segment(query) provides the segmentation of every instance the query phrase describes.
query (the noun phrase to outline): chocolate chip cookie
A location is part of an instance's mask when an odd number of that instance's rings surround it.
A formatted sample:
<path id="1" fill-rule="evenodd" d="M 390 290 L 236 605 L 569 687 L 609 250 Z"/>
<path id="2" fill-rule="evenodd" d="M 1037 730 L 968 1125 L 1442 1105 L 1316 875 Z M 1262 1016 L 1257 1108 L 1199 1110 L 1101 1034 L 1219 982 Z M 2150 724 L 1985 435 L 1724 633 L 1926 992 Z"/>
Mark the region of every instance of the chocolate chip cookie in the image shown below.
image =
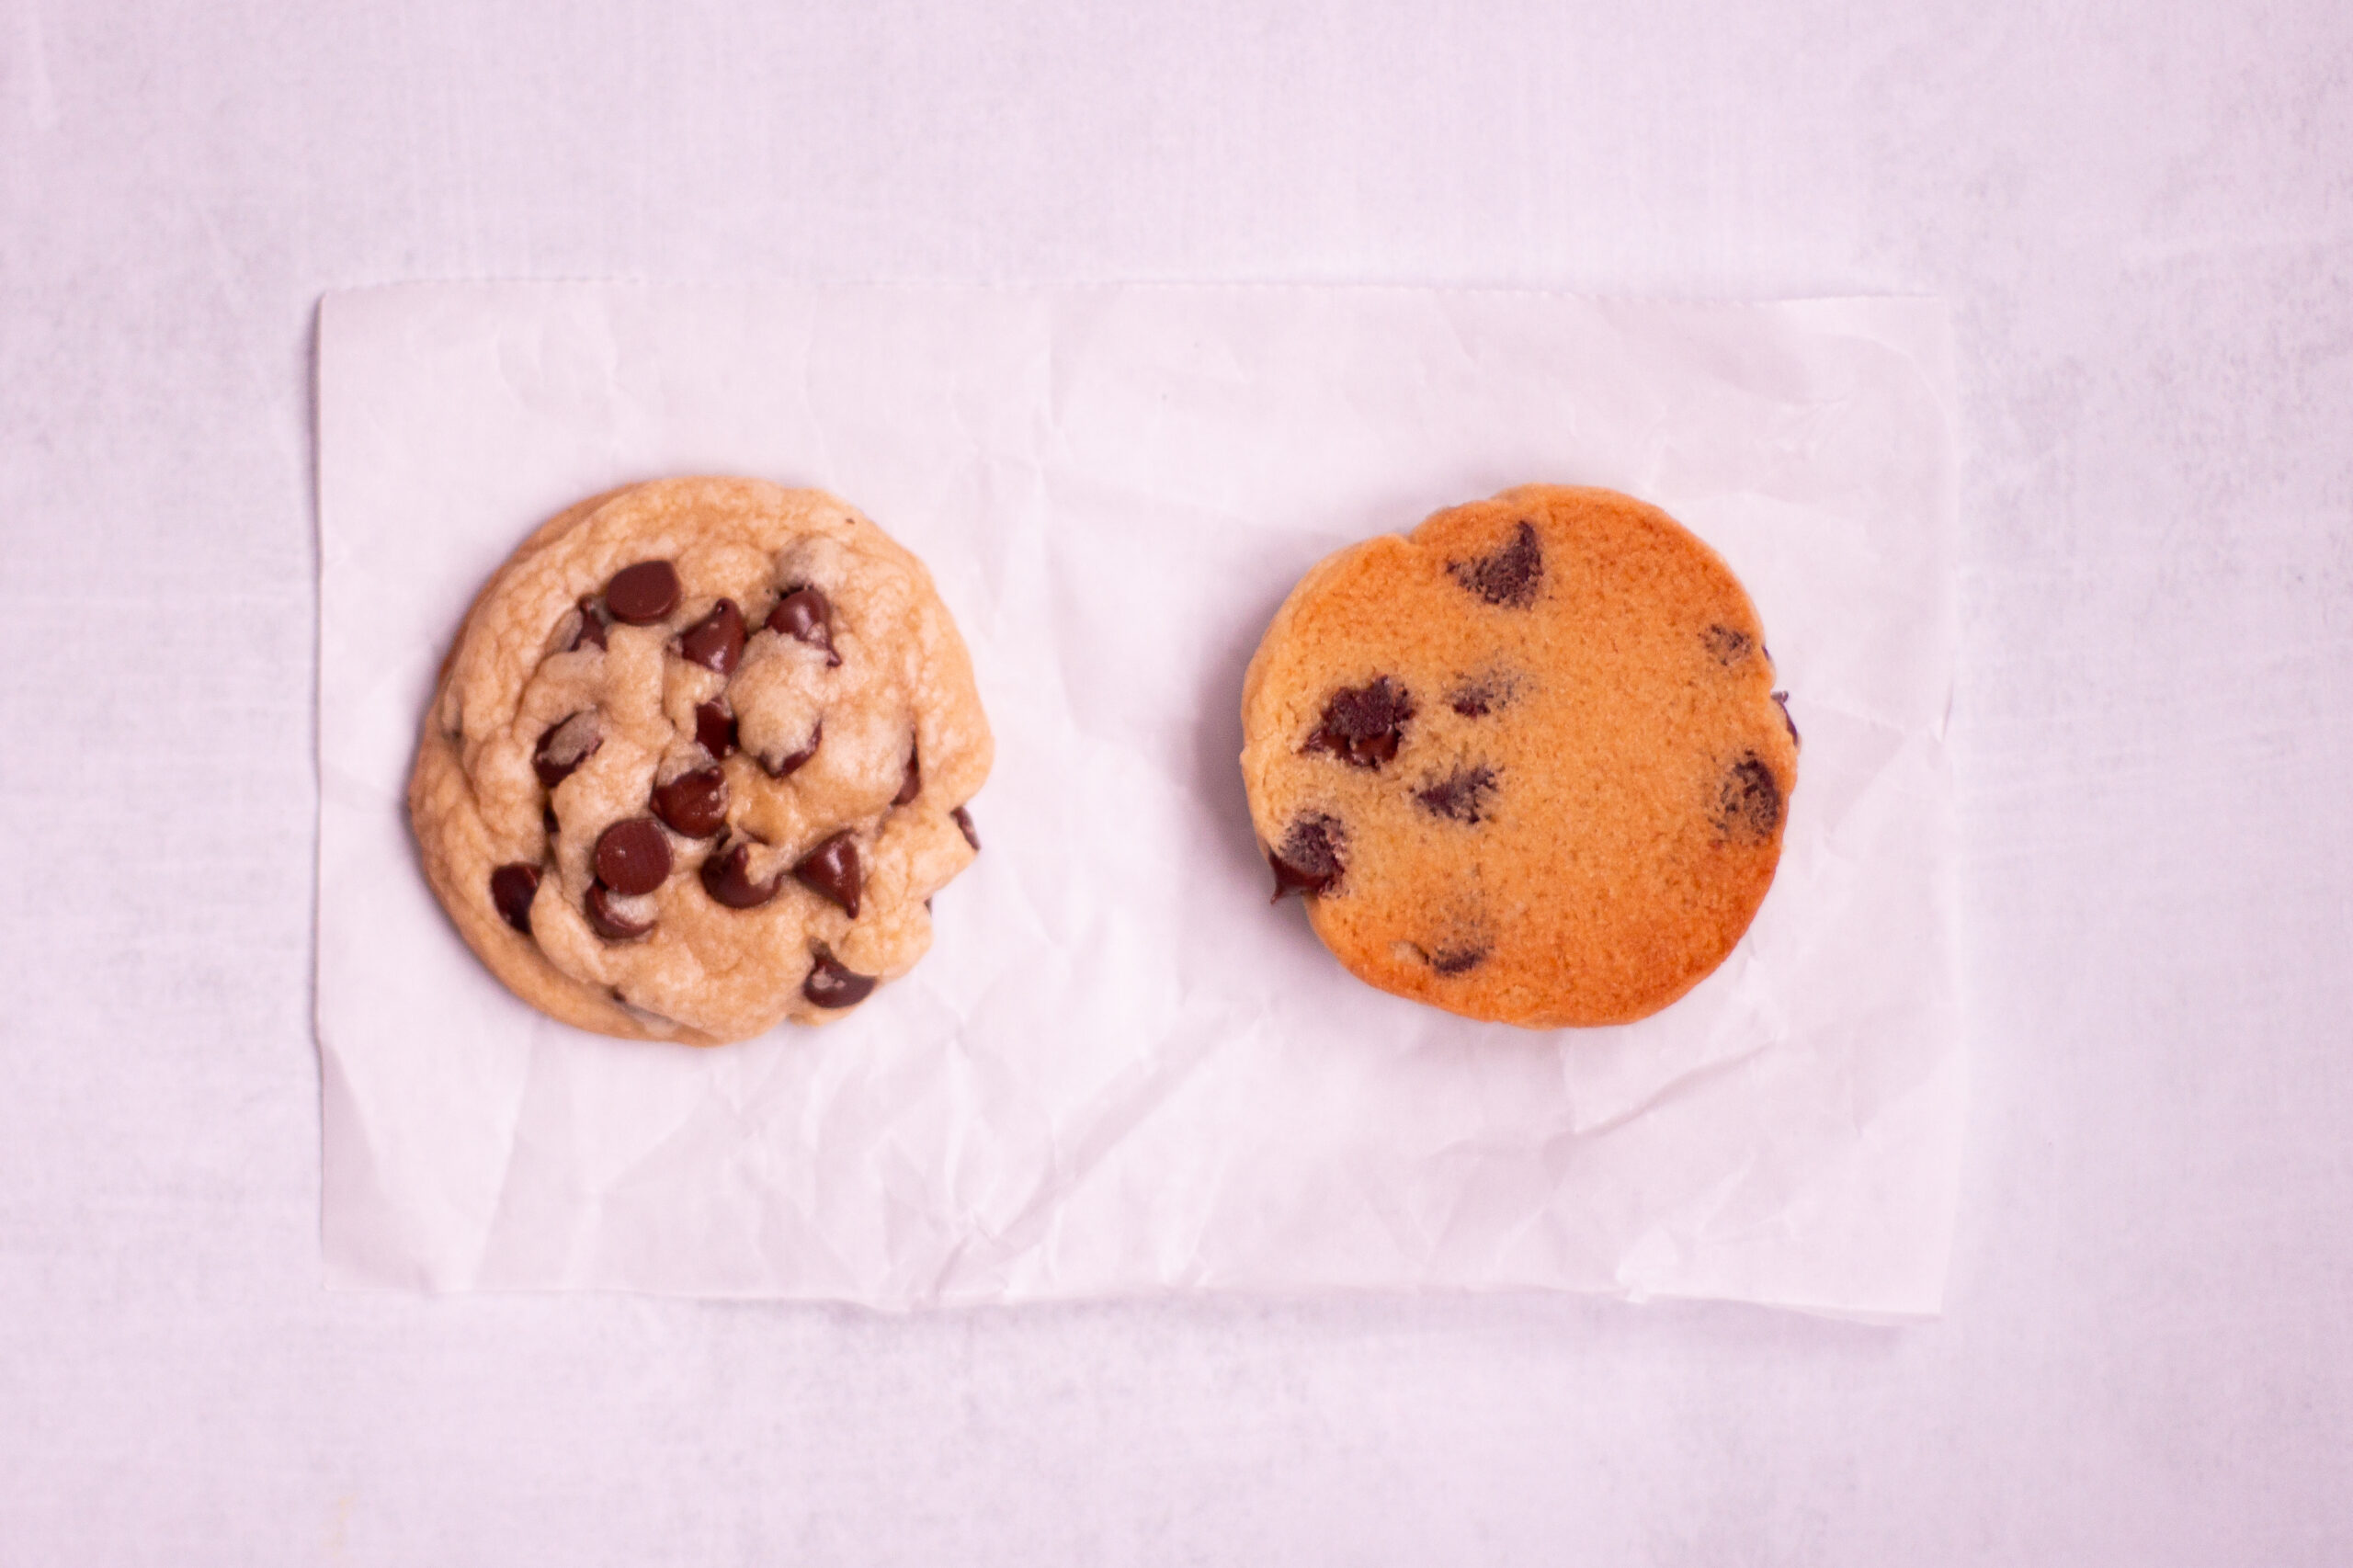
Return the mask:
<path id="1" fill-rule="evenodd" d="M 965 646 L 922 564 L 855 509 L 829 495 L 747 480 L 703 478 L 649 483 L 585 500 L 537 530 L 483 588 L 441 671 L 410 784 L 411 818 L 429 882 L 468 943 L 517 995 L 561 1020 L 613 1036 L 712 1043 L 755 1036 L 778 1022 L 835 1019 L 915 963 L 930 944 L 929 899 L 972 860 L 978 843 L 966 805 L 990 770 L 993 748 Z"/>
<path id="2" fill-rule="evenodd" d="M 1748 926 L 1775 874 L 1799 750 L 1751 600 L 1717 553 L 1658 509 L 1613 492 L 1537 485 L 1435 514 L 1410 535 L 1376 537 L 1331 556 L 1309 571 L 1275 616 L 1245 677 L 1243 765 L 1255 825 L 1273 870 L 1275 897 L 1301 894 L 1317 935 L 1349 970 L 1375 986 L 1473 1017 L 1543 1028 L 1629 1022 L 1666 1006 L 1717 967 Z"/>

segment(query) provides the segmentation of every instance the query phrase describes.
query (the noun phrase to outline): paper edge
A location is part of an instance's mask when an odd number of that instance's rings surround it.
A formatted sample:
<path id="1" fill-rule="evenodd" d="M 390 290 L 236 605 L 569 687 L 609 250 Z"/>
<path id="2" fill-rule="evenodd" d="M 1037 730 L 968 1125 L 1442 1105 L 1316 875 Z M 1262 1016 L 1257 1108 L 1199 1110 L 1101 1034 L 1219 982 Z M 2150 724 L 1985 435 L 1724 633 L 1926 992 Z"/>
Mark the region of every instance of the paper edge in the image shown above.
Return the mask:
<path id="1" fill-rule="evenodd" d="M 1753 1306 L 1870 1325 L 1899 1326 L 1938 1320 L 1948 1292 L 1972 1082 L 1958 950 L 1961 838 L 1949 722 L 1959 670 L 1958 582 L 1960 437 L 1955 335 L 1950 299 L 1932 292 L 1812 294 L 1765 297 L 1594 292 L 1540 285 L 1419 283 L 1371 280 L 1108 278 L 961 280 L 906 278 L 792 280 L 741 277 L 683 279 L 625 277 L 389 278 L 323 290 L 313 315 L 313 517 L 317 574 L 312 715 L 314 799 L 312 1014 L 320 1077 L 320 1288 L 338 1293 L 390 1290 L 428 1295 L 611 1295 L 684 1301 L 768 1301 L 900 1316 L 1005 1307 L 1195 1300 L 1252 1301 L 1522 1297 L 1689 1301 Z M 1941 824 L 1951 851 L 1943 858 L 1936 946 L 1949 994 L 1951 1027 L 1935 1060 L 1951 1059 L 1961 1080 L 1948 1131 L 1953 1142 L 1932 1302 L 1923 1309 L 1854 1310 L 1785 1297 L 1511 1284 L 1429 1288 L 1337 1284 L 1286 1290 L 1167 1285 L 1063 1295 L 1001 1295 L 992 1300 L 912 1300 L 896 1303 L 828 1294 L 586 1285 L 514 1287 L 400 1278 L 339 1253 L 331 1244 L 326 1200 L 327 1058 L 335 1054 L 325 1016 L 324 879 L 327 836 L 325 727 L 330 494 L 328 449 L 334 344 L 366 303 L 402 295 L 477 294 L 483 291 L 545 293 L 759 292 L 819 296 L 896 291 L 1051 297 L 1139 292 L 1405 295 L 1434 301 L 1505 297 L 1712 314 L 1772 311 L 1831 317 L 1860 310 L 1877 317 L 1872 336 L 1910 360 L 1938 410 L 1938 631 L 1945 664 L 1943 710 L 1931 732 Z"/>

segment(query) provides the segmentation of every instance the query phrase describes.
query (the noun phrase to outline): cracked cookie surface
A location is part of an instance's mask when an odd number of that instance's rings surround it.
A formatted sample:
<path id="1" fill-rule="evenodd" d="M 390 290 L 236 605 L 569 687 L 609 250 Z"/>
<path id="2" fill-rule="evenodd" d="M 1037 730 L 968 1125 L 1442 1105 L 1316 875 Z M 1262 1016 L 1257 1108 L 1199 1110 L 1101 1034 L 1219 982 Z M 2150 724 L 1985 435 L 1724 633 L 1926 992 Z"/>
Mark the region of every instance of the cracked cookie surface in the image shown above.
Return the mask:
<path id="1" fill-rule="evenodd" d="M 477 598 L 441 671 L 410 782 L 411 820 L 429 882 L 469 945 L 519 997 L 563 1021 L 614 1036 L 712 1043 L 759 1034 L 783 1019 L 817 1023 L 839 1017 L 917 962 L 932 938 L 927 903 L 978 851 L 966 803 L 989 773 L 993 746 L 964 644 L 921 562 L 851 506 L 829 495 L 745 479 L 682 479 L 642 484 L 586 500 L 544 525 L 499 569 Z"/>
<path id="2" fill-rule="evenodd" d="M 1611 491 L 1531 485 L 1433 515 L 1409 536 L 1382 536 L 1343 550 L 1310 570 L 1276 614 L 1245 676 L 1243 767 L 1254 823 L 1279 897 L 1301 894 L 1316 934 L 1353 973 L 1380 988 L 1474 1017 L 1542 1028 L 1628 1022 L 1667 1006 L 1716 969 L 1745 931 L 1775 875 L 1798 753 L 1753 603 L 1718 554 L 1660 510 Z"/>

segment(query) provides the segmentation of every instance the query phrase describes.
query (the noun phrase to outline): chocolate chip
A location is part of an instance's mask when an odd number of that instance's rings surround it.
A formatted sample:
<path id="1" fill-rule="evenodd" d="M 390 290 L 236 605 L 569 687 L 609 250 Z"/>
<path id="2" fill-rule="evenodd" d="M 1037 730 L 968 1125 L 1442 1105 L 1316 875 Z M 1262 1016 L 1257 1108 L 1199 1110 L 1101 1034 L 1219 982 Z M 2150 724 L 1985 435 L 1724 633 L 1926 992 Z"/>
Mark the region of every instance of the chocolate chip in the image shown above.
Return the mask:
<path id="1" fill-rule="evenodd" d="M 608 941 L 625 941 L 644 936 L 653 929 L 654 922 L 651 919 L 641 922 L 632 920 L 613 906 L 613 891 L 600 881 L 592 884 L 584 901 L 584 911 L 590 925 L 599 937 Z"/>
<path id="2" fill-rule="evenodd" d="M 592 860 L 597 879 L 626 897 L 650 893 L 662 885 L 671 870 L 671 852 L 659 824 L 651 817 L 637 817 L 612 824 L 598 836 Z"/>
<path id="3" fill-rule="evenodd" d="M 1490 955 L 1485 947 L 1473 946 L 1455 949 L 1442 949 L 1430 954 L 1428 959 L 1431 968 L 1439 974 L 1449 976 L 1460 975 L 1475 968 Z"/>
<path id="4" fill-rule="evenodd" d="M 494 906 L 505 922 L 520 933 L 529 936 L 531 929 L 531 909 L 542 873 L 538 866 L 521 863 L 509 863 L 495 868 L 490 876 L 490 889 Z"/>
<path id="5" fill-rule="evenodd" d="M 803 996 L 814 1006 L 830 1009 L 847 1008 L 865 1000 L 877 985 L 877 978 L 853 972 L 836 960 L 821 945 L 813 950 L 813 966 L 802 986 Z"/>
<path id="6" fill-rule="evenodd" d="M 1785 691 L 1771 692 L 1772 699 L 1780 709 L 1785 725 L 1794 744 L 1802 744 L 1802 738 L 1788 708 L 1787 699 L 1789 694 Z"/>
<path id="7" fill-rule="evenodd" d="M 904 806 L 915 801 L 920 792 L 921 783 L 918 751 L 911 746 L 901 788 L 891 802 L 895 806 Z"/>
<path id="8" fill-rule="evenodd" d="M 972 820 L 967 809 L 961 805 L 952 809 L 950 814 L 973 851 L 978 852 L 981 846 Z"/>
<path id="9" fill-rule="evenodd" d="M 752 881 L 748 868 L 753 842 L 745 839 L 713 853 L 704 860 L 699 876 L 711 899 L 728 907 L 745 911 L 773 901 L 781 888 L 785 874 L 781 869 L 765 882 Z"/>
<path id="10" fill-rule="evenodd" d="M 716 760 L 722 759 L 736 748 L 736 719 L 723 702 L 715 700 L 700 704 L 694 710 L 697 743 Z"/>
<path id="11" fill-rule="evenodd" d="M 1476 824 L 1495 788 L 1495 775 L 1487 766 L 1481 765 L 1458 769 L 1444 779 L 1429 784 L 1415 793 L 1415 799 L 1427 810 L 1438 816 L 1467 824 Z"/>
<path id="12" fill-rule="evenodd" d="M 1326 702 L 1320 727 L 1302 744 L 1302 752 L 1329 752 L 1354 767 L 1376 768 L 1394 756 L 1402 738 L 1403 727 L 1415 711 L 1409 691 L 1382 676 L 1365 687 L 1340 689 Z"/>
<path id="13" fill-rule="evenodd" d="M 766 619 L 765 628 L 827 652 L 829 666 L 838 666 L 842 661 L 833 646 L 830 602 L 821 591 L 812 586 L 802 585 L 790 588 Z"/>
<path id="14" fill-rule="evenodd" d="M 1711 624 L 1702 635 L 1709 653 L 1721 664 L 1730 665 L 1746 657 L 1753 645 L 1753 641 L 1747 633 L 1721 624 Z"/>
<path id="15" fill-rule="evenodd" d="M 1449 695 L 1448 702 L 1452 710 L 1464 717 L 1476 718 L 1488 716 L 1495 703 L 1495 695 L 1493 689 L 1483 682 L 1462 685 Z"/>
<path id="16" fill-rule="evenodd" d="M 850 833 L 844 831 L 825 839 L 792 867 L 792 875 L 800 881 L 841 906 L 853 920 L 858 915 L 862 874 L 857 846 Z"/>
<path id="17" fill-rule="evenodd" d="M 1275 891 L 1271 902 L 1279 902 L 1285 894 L 1320 895 L 1332 890 L 1340 881 L 1346 869 L 1340 848 L 1345 837 L 1337 820 L 1315 813 L 1294 821 L 1280 848 L 1268 854 L 1275 879 Z"/>
<path id="18" fill-rule="evenodd" d="M 585 597 L 577 601 L 581 619 L 567 651 L 575 651 L 586 646 L 604 651 L 608 646 L 608 637 L 605 623 L 597 612 L 593 599 Z"/>
<path id="19" fill-rule="evenodd" d="M 674 566 L 666 560 L 639 562 L 618 572 L 605 587 L 604 601 L 608 613 L 616 619 L 631 625 L 648 625 L 661 620 L 675 609 L 680 596 L 680 584 Z"/>
<path id="20" fill-rule="evenodd" d="M 747 634 L 742 612 L 731 598 L 720 598 L 707 616 L 679 635 L 679 649 L 682 658 L 723 676 L 732 675 L 739 661 Z"/>
<path id="21" fill-rule="evenodd" d="M 1769 767 L 1752 753 L 1734 764 L 1725 776 L 1719 800 L 1718 825 L 1726 837 L 1737 843 L 1760 844 L 1768 841 L 1780 824 L 1784 807 L 1780 784 Z"/>
<path id="22" fill-rule="evenodd" d="M 671 828 L 688 838 L 712 837 L 724 825 L 729 795 L 724 772 L 717 766 L 679 775 L 653 790 L 651 801 L 654 813 Z"/>
<path id="23" fill-rule="evenodd" d="M 1534 603 L 1543 574 L 1543 560 L 1538 535 L 1530 521 L 1520 520 L 1511 541 L 1492 553 L 1472 562 L 1449 562 L 1449 569 L 1461 585 L 1492 605 L 1522 609 Z"/>
<path id="24" fill-rule="evenodd" d="M 788 777 L 813 758 L 822 742 L 822 716 L 813 724 L 807 744 L 797 750 L 780 756 L 761 756 L 762 767 L 773 778 Z"/>
<path id="25" fill-rule="evenodd" d="M 543 787 L 552 790 L 599 748 L 602 740 L 600 722 L 594 709 L 573 713 L 543 733 L 534 750 L 533 769 Z"/>

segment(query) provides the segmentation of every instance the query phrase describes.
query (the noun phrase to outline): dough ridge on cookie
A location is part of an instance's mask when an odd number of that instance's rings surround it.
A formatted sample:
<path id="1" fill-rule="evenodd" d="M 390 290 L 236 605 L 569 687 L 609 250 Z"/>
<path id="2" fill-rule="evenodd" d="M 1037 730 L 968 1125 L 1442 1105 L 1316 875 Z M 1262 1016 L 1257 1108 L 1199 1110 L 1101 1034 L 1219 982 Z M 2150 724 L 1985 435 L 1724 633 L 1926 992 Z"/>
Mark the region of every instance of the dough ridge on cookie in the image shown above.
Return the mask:
<path id="1" fill-rule="evenodd" d="M 1408 535 L 1381 535 L 1344 548 L 1311 567 L 1275 614 L 1244 676 L 1242 765 L 1256 832 L 1280 896 L 1300 893 L 1315 934 L 1352 973 L 1379 988 L 1472 1017 L 1543 1028 L 1631 1022 L 1670 1005 L 1716 969 L 1745 933 L 1775 876 L 1797 767 L 1797 744 L 1753 602 L 1720 554 L 1657 507 L 1608 490 L 1532 484 L 1433 514 Z"/>

